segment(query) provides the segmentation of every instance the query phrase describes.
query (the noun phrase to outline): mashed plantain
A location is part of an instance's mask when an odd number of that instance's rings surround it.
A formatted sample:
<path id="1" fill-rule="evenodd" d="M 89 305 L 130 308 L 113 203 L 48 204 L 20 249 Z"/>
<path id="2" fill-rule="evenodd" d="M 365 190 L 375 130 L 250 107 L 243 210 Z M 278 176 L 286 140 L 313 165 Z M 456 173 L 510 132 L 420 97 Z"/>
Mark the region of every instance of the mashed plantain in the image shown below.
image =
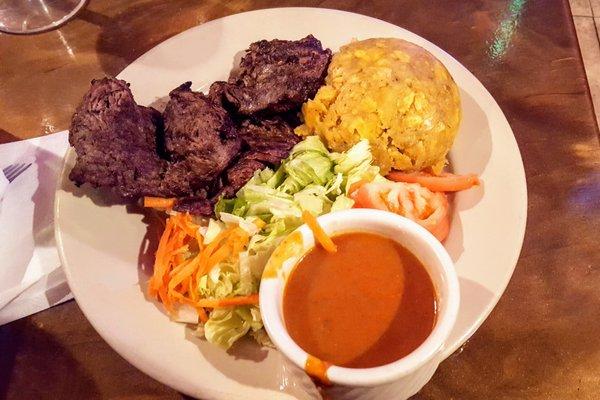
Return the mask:
<path id="1" fill-rule="evenodd" d="M 367 138 L 371 145 L 375 160 L 385 174 L 392 168 L 409 171 L 429 168 L 439 174 L 446 162 L 446 155 L 452 144 L 457 132 L 461 117 L 460 99 L 457 86 L 443 64 L 423 48 L 404 40 L 388 38 L 357 41 L 343 47 L 333 58 L 329 67 L 325 85 L 320 88 L 314 99 L 304 103 L 302 110 L 305 123 L 296 129 L 296 133 L 302 136 L 318 134 L 332 151 L 344 151 L 363 138 Z"/>

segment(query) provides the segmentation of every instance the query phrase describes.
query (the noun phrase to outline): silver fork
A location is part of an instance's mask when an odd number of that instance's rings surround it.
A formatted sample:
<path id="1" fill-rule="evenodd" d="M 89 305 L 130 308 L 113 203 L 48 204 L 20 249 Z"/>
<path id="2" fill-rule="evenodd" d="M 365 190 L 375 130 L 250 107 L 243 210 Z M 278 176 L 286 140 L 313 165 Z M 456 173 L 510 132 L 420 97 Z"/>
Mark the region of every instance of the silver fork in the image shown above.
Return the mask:
<path id="1" fill-rule="evenodd" d="M 4 174 L 9 182 L 13 181 L 21 174 L 31 166 L 31 163 L 26 164 L 24 163 L 18 163 L 10 165 L 2 170 L 3 174 Z"/>

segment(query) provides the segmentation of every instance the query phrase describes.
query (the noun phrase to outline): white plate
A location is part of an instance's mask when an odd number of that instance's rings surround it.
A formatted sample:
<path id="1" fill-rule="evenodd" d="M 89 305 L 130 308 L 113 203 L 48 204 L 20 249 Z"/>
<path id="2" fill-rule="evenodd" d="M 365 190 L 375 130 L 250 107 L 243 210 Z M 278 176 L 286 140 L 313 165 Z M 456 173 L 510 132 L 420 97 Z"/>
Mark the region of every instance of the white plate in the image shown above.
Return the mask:
<path id="1" fill-rule="evenodd" d="M 514 270 L 522 244 L 526 221 L 527 191 L 522 160 L 509 124 L 493 98 L 469 71 L 444 51 L 419 36 L 391 24 L 365 16 L 332 10 L 304 8 L 283 8 L 254 11 L 230 16 L 200 25 L 165 41 L 132 63 L 118 77 L 129 82 L 139 104 L 151 104 L 184 81 L 192 80 L 196 89 L 206 89 L 212 81 L 226 78 L 237 54 L 252 42 L 262 39 L 297 39 L 311 33 L 334 51 L 354 38 L 395 37 L 408 40 L 426 48 L 444 63 L 460 87 L 464 119 L 450 157 L 456 173 L 478 173 L 482 178 L 485 186 L 457 194 L 451 231 L 445 245 L 455 262 L 460 280 L 462 298 L 459 317 L 445 352 L 447 357 L 470 337 L 490 313 L 503 292 Z M 139 256 L 144 250 L 147 226 L 141 214 L 123 205 L 109 205 L 99 192 L 74 188 L 67 178 L 75 156 L 70 150 L 56 198 L 56 234 L 60 253 L 71 288 L 81 309 L 101 336 L 128 361 L 152 377 L 186 394 L 208 399 L 308 398 L 315 393 L 312 383 L 288 365 L 277 351 L 260 349 L 250 342 L 244 343 L 232 353 L 226 353 L 203 341 L 195 339 L 184 326 L 171 322 L 158 305 L 147 300 L 144 295 L 148 269 Z"/>

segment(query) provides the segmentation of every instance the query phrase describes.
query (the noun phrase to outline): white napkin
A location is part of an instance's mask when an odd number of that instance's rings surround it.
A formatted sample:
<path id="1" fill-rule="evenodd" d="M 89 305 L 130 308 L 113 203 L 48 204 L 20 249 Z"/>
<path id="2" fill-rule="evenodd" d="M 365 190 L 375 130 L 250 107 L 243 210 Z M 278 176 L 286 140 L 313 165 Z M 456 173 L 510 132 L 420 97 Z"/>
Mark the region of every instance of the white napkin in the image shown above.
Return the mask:
<path id="1" fill-rule="evenodd" d="M 61 267 L 54 238 L 53 214 L 54 194 L 64 155 L 68 146 L 67 131 L 33 139 L 0 145 L 0 170 L 14 163 L 33 163 L 30 167 L 9 184 L 1 172 L 0 195 L 0 325 L 45 309 L 72 298 Z"/>

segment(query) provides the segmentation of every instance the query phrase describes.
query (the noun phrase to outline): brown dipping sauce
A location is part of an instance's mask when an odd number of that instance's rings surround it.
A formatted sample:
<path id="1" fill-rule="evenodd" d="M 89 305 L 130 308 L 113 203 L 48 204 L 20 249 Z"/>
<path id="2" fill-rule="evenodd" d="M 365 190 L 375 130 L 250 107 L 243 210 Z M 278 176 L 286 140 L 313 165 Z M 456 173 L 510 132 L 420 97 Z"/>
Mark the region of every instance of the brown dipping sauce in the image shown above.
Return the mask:
<path id="1" fill-rule="evenodd" d="M 436 294 L 431 279 L 421 262 L 409 251 L 391 239 L 376 234 L 357 232 L 351 232 L 332 237 L 338 249 L 336 253 L 329 253 L 320 246 L 316 246 L 305 255 L 292 271 L 284 291 L 283 310 L 286 327 L 293 340 L 305 351 L 318 359 L 334 365 L 352 368 L 366 368 L 379 366 L 393 362 L 407 355 L 420 346 L 431 333 L 436 319 Z"/>

